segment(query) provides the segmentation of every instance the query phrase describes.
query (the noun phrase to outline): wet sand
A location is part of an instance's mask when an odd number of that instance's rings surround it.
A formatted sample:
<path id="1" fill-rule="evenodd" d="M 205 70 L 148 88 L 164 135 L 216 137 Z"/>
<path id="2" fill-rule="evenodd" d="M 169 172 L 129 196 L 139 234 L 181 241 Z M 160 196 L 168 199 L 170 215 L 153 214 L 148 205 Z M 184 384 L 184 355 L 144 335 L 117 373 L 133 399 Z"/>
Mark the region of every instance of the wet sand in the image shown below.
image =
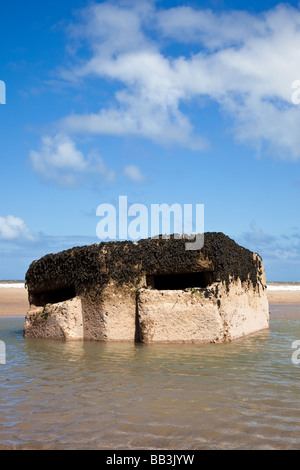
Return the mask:
<path id="1" fill-rule="evenodd" d="M 269 304 L 270 303 L 300 303 L 300 291 L 283 291 L 277 290 L 279 291 L 268 291 L 267 295 L 268 295 Z"/>
<path id="2" fill-rule="evenodd" d="M 29 306 L 28 301 L 28 294 L 26 289 L 20 288 L 0 288 L 0 317 L 25 316 Z M 276 291 L 268 291 L 268 298 L 270 303 L 300 303 L 300 291 Z"/>
<path id="3" fill-rule="evenodd" d="M 29 306 L 28 301 L 28 291 L 24 288 L 0 288 L 0 317 L 25 316 Z"/>

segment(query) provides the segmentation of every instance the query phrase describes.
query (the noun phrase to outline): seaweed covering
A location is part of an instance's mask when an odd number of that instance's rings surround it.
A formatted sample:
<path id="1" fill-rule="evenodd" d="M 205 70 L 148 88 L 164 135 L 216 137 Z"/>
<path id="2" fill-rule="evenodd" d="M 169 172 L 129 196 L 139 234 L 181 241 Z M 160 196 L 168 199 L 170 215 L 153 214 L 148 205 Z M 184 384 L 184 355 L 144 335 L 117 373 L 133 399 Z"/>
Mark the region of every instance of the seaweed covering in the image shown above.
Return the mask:
<path id="1" fill-rule="evenodd" d="M 204 245 L 202 249 L 193 251 L 186 250 L 184 238 L 176 239 L 172 237 L 168 239 L 146 239 L 135 242 L 128 241 L 122 242 L 103 242 L 99 244 L 73 248 L 56 254 L 49 254 L 31 264 L 26 275 L 26 283 L 28 287 L 29 293 L 36 293 L 58 288 L 73 286 L 78 296 L 96 286 L 103 287 L 112 280 L 119 285 L 125 284 L 132 286 L 137 286 L 144 275 L 154 274 L 196 272 L 207 269 L 213 272 L 214 281 L 223 282 L 228 286 L 232 279 L 239 279 L 243 282 L 251 282 L 254 287 L 261 287 L 262 262 L 259 256 L 254 257 L 252 252 L 240 246 L 224 234 L 207 232 L 204 236 Z"/>

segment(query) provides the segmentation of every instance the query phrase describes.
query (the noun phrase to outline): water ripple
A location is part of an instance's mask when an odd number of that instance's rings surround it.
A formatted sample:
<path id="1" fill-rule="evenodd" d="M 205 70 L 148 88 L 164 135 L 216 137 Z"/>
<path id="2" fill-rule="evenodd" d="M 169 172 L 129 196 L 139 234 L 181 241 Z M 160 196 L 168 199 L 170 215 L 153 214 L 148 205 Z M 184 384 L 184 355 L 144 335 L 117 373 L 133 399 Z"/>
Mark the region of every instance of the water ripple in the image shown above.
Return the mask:
<path id="1" fill-rule="evenodd" d="M 1 380 L 0 403 L 1 420 L 0 449 L 234 449 L 300 449 L 299 367 L 291 363 L 291 342 L 300 338 L 300 312 L 297 318 L 294 306 L 292 315 L 276 306 L 276 314 L 271 321 L 270 331 L 261 332 L 228 344 L 214 345 L 143 345 L 90 343 L 82 342 L 66 343 L 58 341 L 24 339 L 22 333 L 22 319 L 0 319 L 1 340 L 5 341 L 7 349 L 7 364 L 0 367 Z"/>

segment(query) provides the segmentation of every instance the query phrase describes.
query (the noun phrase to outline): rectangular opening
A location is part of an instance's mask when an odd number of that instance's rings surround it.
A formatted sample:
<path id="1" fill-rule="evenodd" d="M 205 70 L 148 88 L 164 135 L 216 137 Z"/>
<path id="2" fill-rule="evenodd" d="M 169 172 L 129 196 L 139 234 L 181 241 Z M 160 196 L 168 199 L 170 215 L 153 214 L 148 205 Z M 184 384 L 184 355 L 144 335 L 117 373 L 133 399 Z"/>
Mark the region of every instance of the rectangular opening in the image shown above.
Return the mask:
<path id="1" fill-rule="evenodd" d="M 213 273 L 209 271 L 204 272 L 183 273 L 177 274 L 167 274 L 151 275 L 147 276 L 147 286 L 155 289 L 162 290 L 183 290 L 187 288 L 194 288 L 192 287 L 204 288 L 208 287 L 213 281 Z"/>
<path id="2" fill-rule="evenodd" d="M 64 301 L 69 300 L 75 297 L 76 295 L 75 287 L 67 287 L 48 291 L 40 293 L 31 293 L 31 304 L 38 306 L 44 306 L 47 304 L 52 304 Z"/>

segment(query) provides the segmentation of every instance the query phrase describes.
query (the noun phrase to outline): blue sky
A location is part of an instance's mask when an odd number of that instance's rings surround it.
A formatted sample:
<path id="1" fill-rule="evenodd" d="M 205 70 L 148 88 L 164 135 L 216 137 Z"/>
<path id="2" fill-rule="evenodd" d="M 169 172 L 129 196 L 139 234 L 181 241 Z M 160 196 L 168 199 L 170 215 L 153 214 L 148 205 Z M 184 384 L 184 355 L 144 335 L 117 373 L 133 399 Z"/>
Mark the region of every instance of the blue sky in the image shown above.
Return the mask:
<path id="1" fill-rule="evenodd" d="M 98 242 L 96 208 L 103 203 L 117 204 L 120 195 L 127 195 L 129 203 L 156 204 L 205 204 L 205 231 L 222 231 L 242 245 L 263 256 L 268 281 L 300 281 L 300 228 L 299 211 L 300 189 L 300 104 L 293 101 L 293 83 L 300 78 L 300 8 L 297 2 L 279 3 L 275 1 L 246 2 L 204 1 L 115 1 L 53 0 L 44 2 L 13 0 L 1 6 L 0 27 L 1 42 L 0 79 L 6 83 L 6 105 L 0 105 L 1 208 L 0 213 L 0 279 L 24 279 L 29 263 L 49 252 L 56 252 L 74 246 Z"/>

